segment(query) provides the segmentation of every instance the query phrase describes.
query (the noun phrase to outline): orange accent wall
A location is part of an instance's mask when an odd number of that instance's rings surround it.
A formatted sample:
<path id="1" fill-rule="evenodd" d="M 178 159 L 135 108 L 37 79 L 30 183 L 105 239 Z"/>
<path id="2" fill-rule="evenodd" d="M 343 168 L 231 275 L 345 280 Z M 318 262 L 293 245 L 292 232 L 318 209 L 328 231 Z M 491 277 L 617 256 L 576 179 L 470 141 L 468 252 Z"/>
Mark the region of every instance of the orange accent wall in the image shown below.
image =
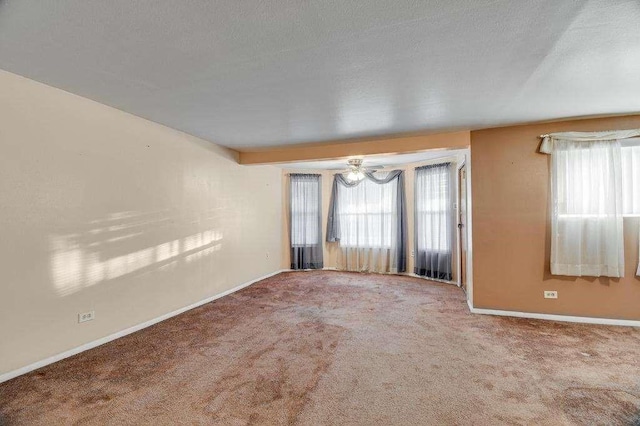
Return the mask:
<path id="1" fill-rule="evenodd" d="M 474 307 L 479 308 L 636 320 L 640 320 L 640 277 L 635 276 L 638 260 L 638 238 L 640 218 L 624 218 L 625 248 L 625 277 L 620 279 L 552 276 L 550 272 L 549 156 L 537 153 L 541 134 L 565 131 L 597 131 L 640 128 L 640 115 L 557 122 L 490 129 L 471 132 L 472 189 L 473 211 L 473 269 Z M 543 299 L 543 290 L 558 290 L 558 299 Z"/>

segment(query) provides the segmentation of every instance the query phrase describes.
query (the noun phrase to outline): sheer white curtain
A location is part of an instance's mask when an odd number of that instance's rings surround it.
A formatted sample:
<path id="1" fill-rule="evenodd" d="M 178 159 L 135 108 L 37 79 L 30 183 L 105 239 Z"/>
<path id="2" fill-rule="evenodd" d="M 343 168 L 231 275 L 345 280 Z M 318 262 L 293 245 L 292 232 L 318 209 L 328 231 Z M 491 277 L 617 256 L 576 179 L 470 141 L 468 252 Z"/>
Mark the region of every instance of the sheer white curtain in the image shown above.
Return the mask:
<path id="1" fill-rule="evenodd" d="M 453 227 L 452 194 L 452 168 L 450 162 L 417 168 L 415 174 L 415 218 L 414 222 L 415 242 L 415 263 L 414 272 L 418 275 L 445 280 L 452 280 Z"/>
<path id="2" fill-rule="evenodd" d="M 398 185 L 395 180 L 385 183 L 375 182 L 368 178 L 352 186 L 340 185 L 336 195 L 337 199 L 337 218 L 340 230 L 338 262 L 338 268 L 351 271 L 397 273 L 399 236 Z M 379 179 L 384 179 L 389 174 L 385 172 L 378 172 L 372 175 Z"/>
<path id="3" fill-rule="evenodd" d="M 321 224 L 321 176 L 316 174 L 290 174 L 290 251 L 291 269 L 321 269 L 323 265 L 323 254 Z"/>
<path id="4" fill-rule="evenodd" d="M 623 199 L 623 215 L 640 215 L 640 139 L 632 139 L 627 141 L 622 141 L 622 165 Z"/>
<path id="5" fill-rule="evenodd" d="M 557 275 L 622 277 L 624 273 L 624 259 L 621 160 L 621 146 L 618 140 L 596 141 L 582 141 L 555 139 L 552 151 L 552 223 L 551 272 Z"/>
<path id="6" fill-rule="evenodd" d="M 623 194 L 623 214 L 631 216 L 640 216 L 640 139 L 630 139 L 626 141 L 622 141 L 622 152 Z M 639 249 L 638 269 L 637 267 L 636 275 L 640 276 L 640 247 Z"/>

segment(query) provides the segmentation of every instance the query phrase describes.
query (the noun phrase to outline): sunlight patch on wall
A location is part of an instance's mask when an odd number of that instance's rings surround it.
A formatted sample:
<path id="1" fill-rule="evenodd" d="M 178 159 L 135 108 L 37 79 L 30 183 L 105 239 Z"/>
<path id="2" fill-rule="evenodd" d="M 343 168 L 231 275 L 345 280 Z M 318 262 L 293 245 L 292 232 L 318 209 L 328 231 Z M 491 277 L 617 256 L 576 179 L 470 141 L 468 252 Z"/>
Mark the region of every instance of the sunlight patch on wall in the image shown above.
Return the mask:
<path id="1" fill-rule="evenodd" d="M 104 259 L 106 250 L 99 247 L 104 243 L 96 242 L 81 244 L 80 234 L 54 235 L 50 237 L 51 259 L 50 263 L 52 280 L 56 293 L 61 296 L 67 296 L 88 287 L 125 276 L 134 273 L 159 270 L 164 271 L 174 269 L 181 260 L 187 263 L 204 258 L 221 249 L 223 236 L 221 231 L 207 230 L 178 239 L 128 253 Z M 110 243 L 124 239 L 120 237 L 116 239 L 110 238 L 103 240 Z M 142 233 L 137 233 L 132 236 L 137 236 Z M 125 229 L 119 226 L 118 230 Z"/>

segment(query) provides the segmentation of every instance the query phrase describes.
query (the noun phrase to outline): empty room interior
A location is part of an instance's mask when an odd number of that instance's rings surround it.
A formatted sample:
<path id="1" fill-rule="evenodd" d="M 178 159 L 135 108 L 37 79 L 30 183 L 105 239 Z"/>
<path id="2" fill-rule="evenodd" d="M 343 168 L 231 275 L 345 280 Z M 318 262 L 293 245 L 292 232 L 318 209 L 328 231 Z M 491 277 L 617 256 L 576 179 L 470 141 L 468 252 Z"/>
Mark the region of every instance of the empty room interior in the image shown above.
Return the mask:
<path id="1" fill-rule="evenodd" d="M 328 0 L 194 1 L 0 0 L 0 425 L 640 425 L 640 2 L 636 0 Z"/>

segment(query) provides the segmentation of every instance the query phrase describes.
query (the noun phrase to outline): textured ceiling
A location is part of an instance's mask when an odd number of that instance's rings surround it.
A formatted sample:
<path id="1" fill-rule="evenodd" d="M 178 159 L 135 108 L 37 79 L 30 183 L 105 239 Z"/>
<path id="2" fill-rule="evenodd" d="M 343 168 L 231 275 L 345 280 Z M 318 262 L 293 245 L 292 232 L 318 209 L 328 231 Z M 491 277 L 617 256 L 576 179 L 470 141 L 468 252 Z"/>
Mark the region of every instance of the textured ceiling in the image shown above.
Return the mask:
<path id="1" fill-rule="evenodd" d="M 563 117 L 640 111 L 640 0 L 255 0 L 135 0 L 0 0 L 0 68 L 8 70 L 235 149 L 426 130 L 468 129 Z"/>

